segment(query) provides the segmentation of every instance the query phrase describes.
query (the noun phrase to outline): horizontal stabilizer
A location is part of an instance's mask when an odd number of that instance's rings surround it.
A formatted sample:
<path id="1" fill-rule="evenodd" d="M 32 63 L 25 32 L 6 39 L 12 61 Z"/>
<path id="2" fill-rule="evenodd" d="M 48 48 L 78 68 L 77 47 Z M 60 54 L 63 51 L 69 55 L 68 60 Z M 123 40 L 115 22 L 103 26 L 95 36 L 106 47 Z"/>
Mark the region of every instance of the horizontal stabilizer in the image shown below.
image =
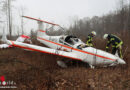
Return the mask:
<path id="1" fill-rule="evenodd" d="M 30 17 L 26 16 L 22 16 L 22 17 L 27 18 L 38 21 L 42 22 L 53 25 L 59 26 L 60 25 L 56 24 L 49 22 L 43 20 L 37 19 Z"/>

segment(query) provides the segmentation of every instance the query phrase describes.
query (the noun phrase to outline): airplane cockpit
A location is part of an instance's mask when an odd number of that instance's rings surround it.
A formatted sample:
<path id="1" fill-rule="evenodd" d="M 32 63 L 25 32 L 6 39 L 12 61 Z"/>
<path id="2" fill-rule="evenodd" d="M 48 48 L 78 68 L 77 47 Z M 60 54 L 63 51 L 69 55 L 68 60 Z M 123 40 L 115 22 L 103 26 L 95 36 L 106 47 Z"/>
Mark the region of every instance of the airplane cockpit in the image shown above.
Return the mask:
<path id="1" fill-rule="evenodd" d="M 72 45 L 73 45 L 79 41 L 77 37 L 75 36 L 69 35 L 65 37 L 64 41 Z"/>
<path id="2" fill-rule="evenodd" d="M 78 46 L 82 44 L 84 44 L 80 39 L 75 36 L 69 35 L 67 36 L 62 36 L 59 40 L 59 42 L 63 44 L 71 47 L 78 48 L 79 50 Z"/>

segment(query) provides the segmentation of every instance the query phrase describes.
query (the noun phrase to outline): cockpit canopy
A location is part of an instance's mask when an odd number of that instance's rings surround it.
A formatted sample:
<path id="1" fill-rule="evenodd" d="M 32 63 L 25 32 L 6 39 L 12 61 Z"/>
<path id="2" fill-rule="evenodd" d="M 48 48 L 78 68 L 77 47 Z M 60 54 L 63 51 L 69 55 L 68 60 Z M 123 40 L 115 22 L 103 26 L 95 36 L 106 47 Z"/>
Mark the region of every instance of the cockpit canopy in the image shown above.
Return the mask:
<path id="1" fill-rule="evenodd" d="M 79 43 L 83 43 L 80 39 L 75 36 L 69 35 L 67 36 L 65 36 L 61 37 L 59 42 L 62 43 L 64 43 L 64 45 L 74 45 Z"/>

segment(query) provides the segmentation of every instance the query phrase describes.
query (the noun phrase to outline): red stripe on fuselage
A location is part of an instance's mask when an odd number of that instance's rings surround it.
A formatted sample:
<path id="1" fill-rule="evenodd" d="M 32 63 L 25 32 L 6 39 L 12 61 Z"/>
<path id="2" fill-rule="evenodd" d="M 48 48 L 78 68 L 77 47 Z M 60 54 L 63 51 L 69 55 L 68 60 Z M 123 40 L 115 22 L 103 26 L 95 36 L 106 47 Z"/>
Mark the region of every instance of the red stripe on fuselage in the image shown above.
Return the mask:
<path id="1" fill-rule="evenodd" d="M 106 59 L 108 59 L 114 61 L 116 60 L 108 57 L 106 57 L 92 53 L 84 51 L 74 48 L 61 44 L 53 42 L 43 38 L 37 37 L 39 39 L 52 43 L 63 47 L 71 49 L 77 51 L 87 54 L 93 55 L 99 57 Z"/>
<path id="2" fill-rule="evenodd" d="M 22 38 L 26 38 L 29 39 L 30 37 L 25 35 L 21 35 Z"/>
<path id="3" fill-rule="evenodd" d="M 40 29 L 39 31 L 42 32 L 47 32 L 45 31 Z"/>

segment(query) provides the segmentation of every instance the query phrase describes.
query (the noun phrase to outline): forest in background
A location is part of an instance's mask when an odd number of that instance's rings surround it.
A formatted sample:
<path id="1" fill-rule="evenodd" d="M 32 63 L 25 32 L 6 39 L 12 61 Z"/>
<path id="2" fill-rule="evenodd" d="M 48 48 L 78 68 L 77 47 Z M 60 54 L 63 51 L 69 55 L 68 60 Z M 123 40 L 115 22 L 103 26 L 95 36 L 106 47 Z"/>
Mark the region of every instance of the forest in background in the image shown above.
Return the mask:
<path id="1" fill-rule="evenodd" d="M 96 31 L 99 37 L 100 37 L 105 33 L 113 33 L 120 34 L 125 33 L 129 34 L 130 32 L 130 3 L 125 0 L 118 0 L 117 7 L 117 8 L 112 10 L 115 10 L 101 16 L 93 16 L 92 18 L 86 17 L 80 19 L 77 17 L 73 17 L 72 23 L 70 23 L 70 27 L 64 27 L 64 33 L 68 34 L 72 34 L 78 36 L 85 36 L 92 31 Z M 16 35 L 24 34 L 26 31 L 23 30 L 27 27 L 25 27 L 25 23 L 22 17 L 25 13 L 27 9 L 26 8 L 22 6 L 16 7 L 12 4 L 18 0 L 0 0 L 0 24 L 5 23 L 4 26 L 6 30 L 7 28 L 8 33 L 10 36 L 15 34 Z M 16 19 L 20 20 L 19 21 L 19 23 L 17 25 Z M 3 29 L 0 25 L 0 29 L 2 30 Z M 61 30 L 59 34 L 63 33 L 62 32 Z M 17 15 L 17 19 L 16 17 Z"/>
<path id="2" fill-rule="evenodd" d="M 87 17 L 86 17 L 82 19 L 75 18 L 73 24 L 69 27 L 68 34 L 73 34 L 77 36 L 85 35 L 83 36 L 85 36 L 92 31 L 96 31 L 98 35 L 99 36 L 103 35 L 105 33 L 116 33 L 118 34 L 124 32 L 126 35 L 126 33 L 130 33 L 130 4 L 124 4 L 126 3 L 125 0 L 118 0 L 120 1 L 119 4 L 120 4 L 117 9 L 118 10 L 115 10 L 111 12 L 110 12 L 107 14 L 100 16 L 95 16 L 91 18 Z"/>

